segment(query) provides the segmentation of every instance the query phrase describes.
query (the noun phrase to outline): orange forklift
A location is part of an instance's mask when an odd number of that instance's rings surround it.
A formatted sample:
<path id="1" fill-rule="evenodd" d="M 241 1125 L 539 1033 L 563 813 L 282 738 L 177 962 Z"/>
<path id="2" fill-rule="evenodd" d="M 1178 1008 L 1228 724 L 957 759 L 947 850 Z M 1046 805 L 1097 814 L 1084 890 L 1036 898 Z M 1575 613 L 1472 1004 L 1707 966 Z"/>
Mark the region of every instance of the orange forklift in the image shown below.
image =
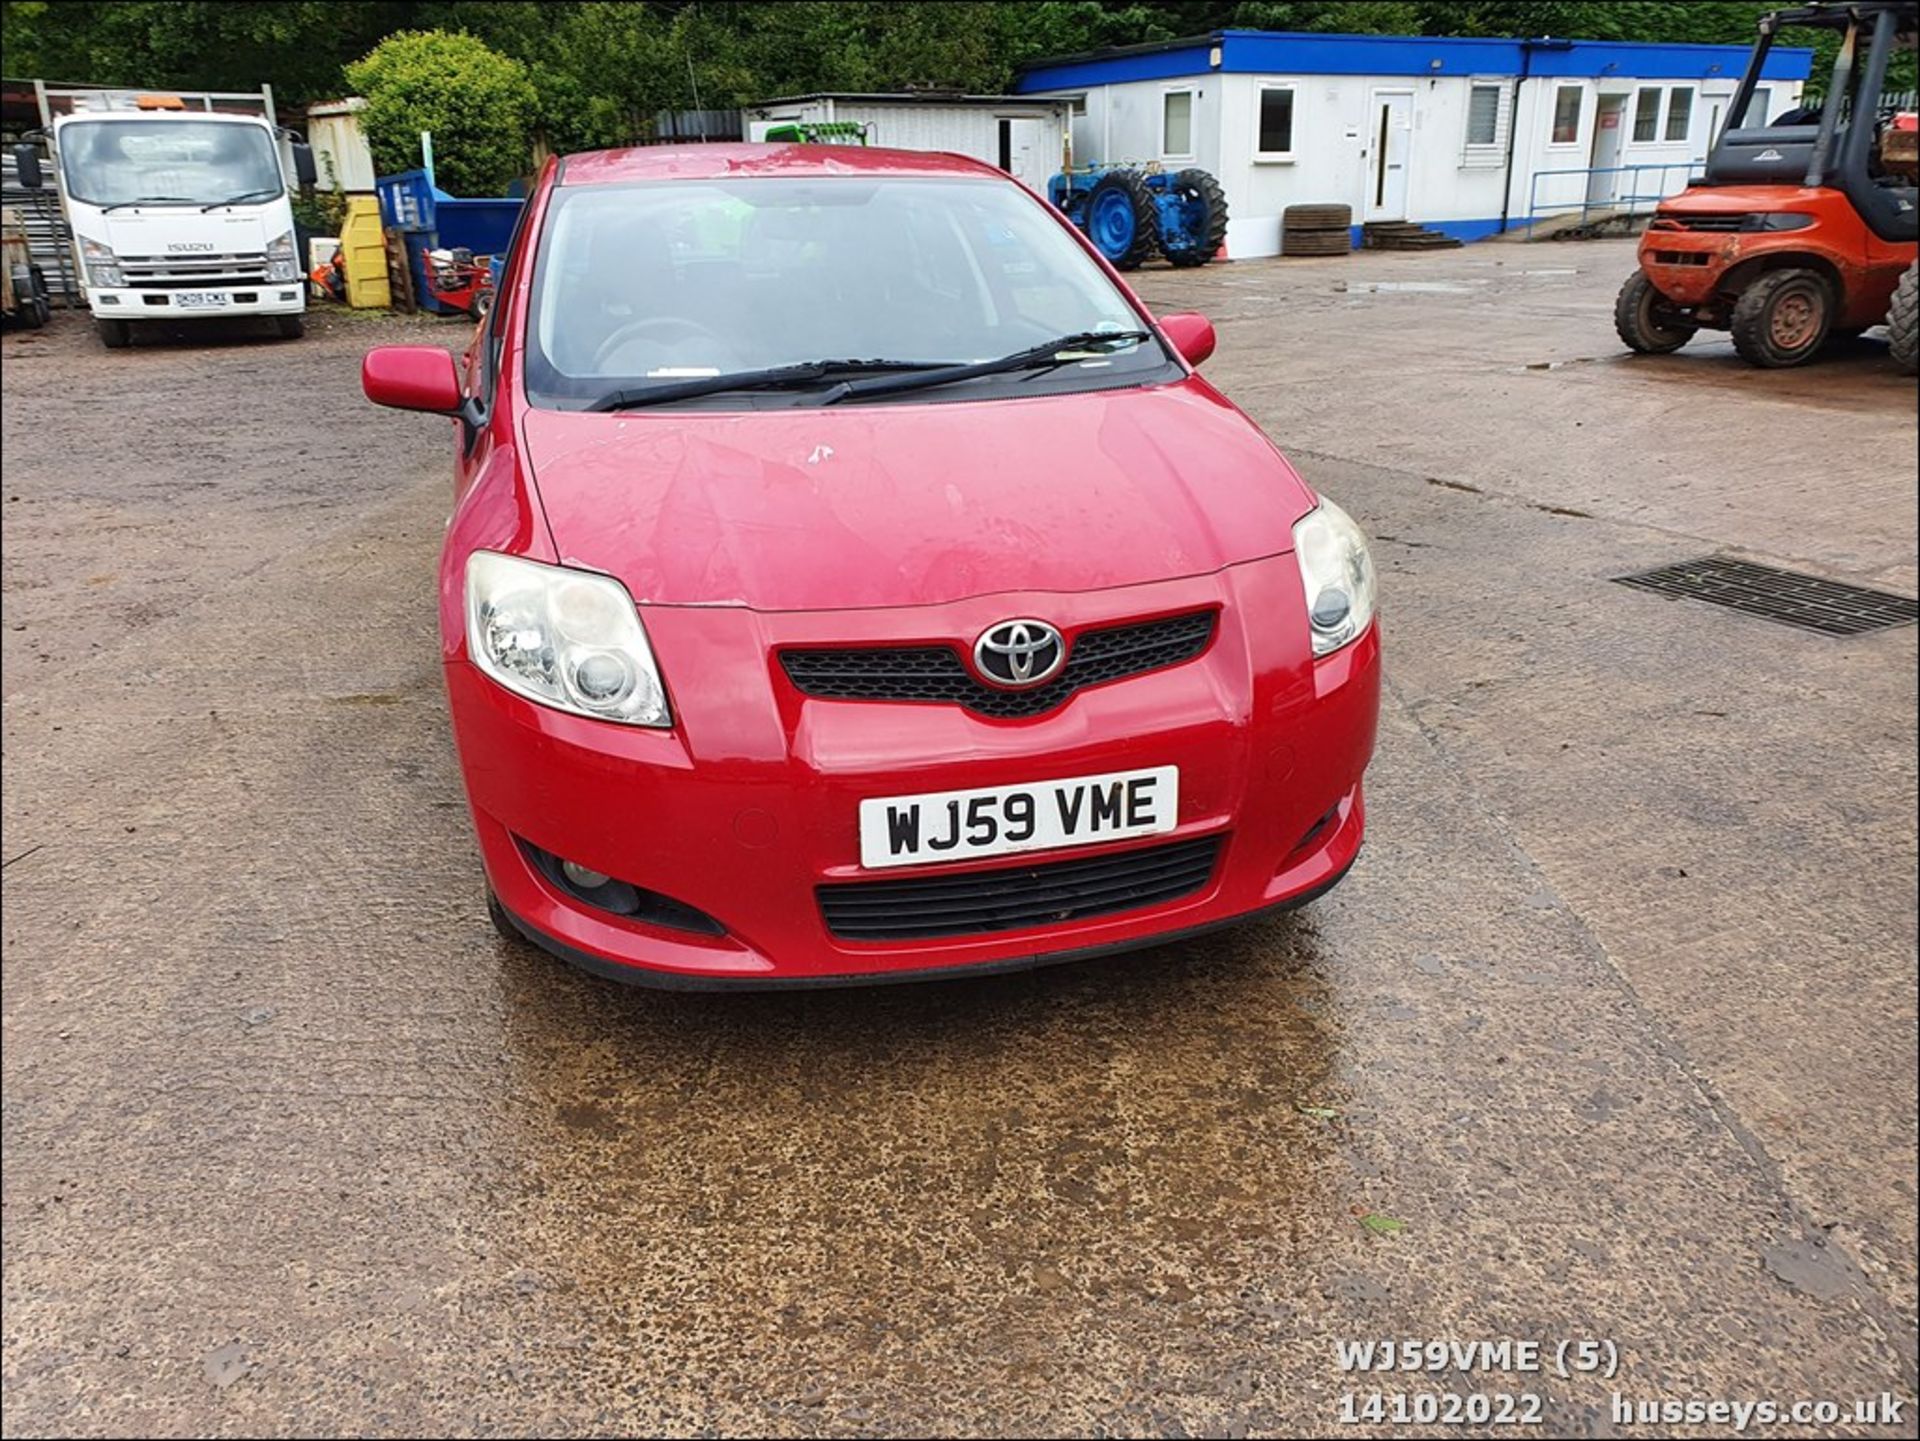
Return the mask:
<path id="1" fill-rule="evenodd" d="M 1702 178 L 1660 204 L 1638 247 L 1640 269 L 1624 283 L 1615 305 L 1616 330 L 1630 350 L 1654 354 L 1676 351 L 1700 328 L 1728 329 L 1737 352 L 1754 366 L 1783 367 L 1806 363 L 1831 340 L 1850 338 L 1877 324 L 1888 324 L 1892 356 L 1909 374 L 1916 370 L 1916 238 L 1920 238 L 1915 117 L 1885 103 L 1892 58 L 1914 50 L 1917 6 L 1910 0 L 1881 3 L 1816 3 L 1763 16 L 1756 45 Z M 1825 98 L 1767 122 L 1766 114 L 1748 115 L 1768 53 L 1782 29 L 1808 27 L 1840 31 L 1843 37 Z"/>

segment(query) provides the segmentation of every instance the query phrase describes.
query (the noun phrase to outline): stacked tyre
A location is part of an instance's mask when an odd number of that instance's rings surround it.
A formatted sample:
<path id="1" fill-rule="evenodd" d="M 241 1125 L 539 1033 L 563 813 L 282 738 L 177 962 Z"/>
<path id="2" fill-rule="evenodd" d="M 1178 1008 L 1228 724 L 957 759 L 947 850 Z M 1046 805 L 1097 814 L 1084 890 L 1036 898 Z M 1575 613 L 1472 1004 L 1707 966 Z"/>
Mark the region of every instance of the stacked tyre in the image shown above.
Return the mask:
<path id="1" fill-rule="evenodd" d="M 1348 254 L 1351 250 L 1351 207 L 1343 204 L 1303 204 L 1286 207 L 1282 217 L 1282 254 L 1288 256 L 1327 256 Z"/>

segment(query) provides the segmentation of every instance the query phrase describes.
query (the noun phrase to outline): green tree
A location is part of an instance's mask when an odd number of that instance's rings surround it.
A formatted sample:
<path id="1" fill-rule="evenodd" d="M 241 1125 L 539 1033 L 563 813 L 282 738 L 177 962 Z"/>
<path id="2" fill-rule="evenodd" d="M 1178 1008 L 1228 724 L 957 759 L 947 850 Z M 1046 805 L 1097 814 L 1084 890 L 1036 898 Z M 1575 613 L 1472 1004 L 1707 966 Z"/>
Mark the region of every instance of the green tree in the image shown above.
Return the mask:
<path id="1" fill-rule="evenodd" d="M 496 195 L 530 167 L 529 137 L 540 100 L 521 62 L 499 54 L 472 35 L 408 31 L 389 36 L 364 57 L 345 67 L 345 83 L 368 101 L 360 118 L 378 170 L 388 174 L 421 164 L 420 132 L 431 132 L 434 140 L 436 179 L 441 188 L 455 194 Z"/>

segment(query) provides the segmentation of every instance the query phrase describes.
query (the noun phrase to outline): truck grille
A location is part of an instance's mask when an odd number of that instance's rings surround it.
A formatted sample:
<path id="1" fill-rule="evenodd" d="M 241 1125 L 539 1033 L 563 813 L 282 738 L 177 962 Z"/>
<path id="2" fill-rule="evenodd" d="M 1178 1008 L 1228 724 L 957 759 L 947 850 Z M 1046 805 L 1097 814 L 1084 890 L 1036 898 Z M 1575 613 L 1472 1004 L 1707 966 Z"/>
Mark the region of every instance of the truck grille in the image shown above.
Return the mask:
<path id="1" fill-rule="evenodd" d="M 1057 707 L 1080 689 L 1189 661 L 1204 652 L 1214 633 L 1217 613 L 1212 610 L 1145 622 L 1085 631 L 1071 641 L 1068 661 L 1056 679 L 1030 690 L 1005 690 L 986 685 L 969 671 L 956 649 L 949 645 L 781 650 L 779 659 L 790 680 L 802 693 L 821 699 L 920 702 L 958 704 L 979 715 L 997 718 L 1027 718 Z"/>
<path id="2" fill-rule="evenodd" d="M 1022 865 L 941 876 L 821 885 L 816 892 L 827 927 L 834 936 L 859 941 L 909 940 L 992 933 L 1055 924 L 1162 904 L 1197 891 L 1210 879 L 1225 837 L 1217 834 L 1089 858 Z"/>
<path id="3" fill-rule="evenodd" d="M 207 254 L 135 258 L 121 257 L 120 266 L 124 281 L 130 288 L 187 289 L 212 285 L 266 283 L 266 256 L 257 253 Z"/>

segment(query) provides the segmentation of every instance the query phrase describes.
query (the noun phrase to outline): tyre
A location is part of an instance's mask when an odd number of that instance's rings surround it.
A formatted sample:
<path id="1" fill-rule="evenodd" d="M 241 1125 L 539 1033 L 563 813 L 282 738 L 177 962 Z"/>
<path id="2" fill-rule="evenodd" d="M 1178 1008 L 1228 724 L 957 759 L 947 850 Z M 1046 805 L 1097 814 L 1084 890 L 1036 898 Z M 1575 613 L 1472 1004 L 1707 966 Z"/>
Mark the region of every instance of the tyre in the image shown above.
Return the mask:
<path id="1" fill-rule="evenodd" d="M 1282 238 L 1282 251 L 1284 255 L 1348 255 L 1352 249 L 1350 236 L 1345 231 L 1329 232 L 1285 233 Z"/>
<path id="2" fill-rule="evenodd" d="M 525 944 L 525 937 L 514 925 L 492 888 L 486 887 L 486 905 L 489 918 L 495 930 L 505 939 L 511 942 Z"/>
<path id="3" fill-rule="evenodd" d="M 37 268 L 21 265 L 13 267 L 11 276 L 14 296 L 14 308 L 12 319 L 23 328 L 38 329 L 46 323 L 49 313 L 43 289 L 37 284 L 38 274 Z"/>
<path id="4" fill-rule="evenodd" d="M 1643 271 L 1635 271 L 1622 286 L 1616 299 L 1614 317 L 1617 334 L 1629 349 L 1641 354 L 1665 354 L 1681 348 L 1696 332 L 1697 326 L 1660 293 Z"/>
<path id="5" fill-rule="evenodd" d="M 108 348 L 125 348 L 130 344 L 131 336 L 130 322 L 116 319 L 96 319 L 95 326 L 102 344 Z"/>
<path id="6" fill-rule="evenodd" d="M 1183 268 L 1204 265 L 1218 254 L 1226 236 L 1229 209 L 1224 191 L 1213 174 L 1196 168 L 1183 170 L 1173 175 L 1158 215 L 1161 250 L 1172 265 Z"/>
<path id="7" fill-rule="evenodd" d="M 22 322 L 31 328 L 41 328 L 50 321 L 52 312 L 51 293 L 41 267 L 35 265 L 28 268 L 33 291 L 33 302 L 30 315 Z"/>
<path id="8" fill-rule="evenodd" d="M 1136 268 L 1158 248 L 1157 207 L 1151 191 L 1137 172 L 1117 169 L 1102 176 L 1089 193 L 1086 215 L 1086 232 L 1100 253 L 1119 270 Z"/>
<path id="9" fill-rule="evenodd" d="M 304 335 L 304 315 L 300 314 L 274 316 L 276 328 L 280 337 L 289 339 L 298 338 Z"/>
<path id="10" fill-rule="evenodd" d="M 1890 354 L 1897 365 L 1908 374 L 1916 374 L 1917 344 L 1916 326 L 1920 319 L 1920 261 L 1908 267 L 1899 281 L 1892 299 L 1887 320 Z"/>
<path id="11" fill-rule="evenodd" d="M 1351 225 L 1351 207 L 1346 205 L 1328 204 L 1303 204 L 1284 207 L 1282 218 L 1283 232 L 1330 230 L 1348 230 Z"/>
<path id="12" fill-rule="evenodd" d="M 1817 271 L 1792 267 L 1763 274 L 1741 293 L 1732 311 L 1731 332 L 1736 351 L 1751 364 L 1766 368 L 1785 368 L 1805 363 L 1819 353 L 1833 322 L 1836 300 L 1826 280 Z"/>

